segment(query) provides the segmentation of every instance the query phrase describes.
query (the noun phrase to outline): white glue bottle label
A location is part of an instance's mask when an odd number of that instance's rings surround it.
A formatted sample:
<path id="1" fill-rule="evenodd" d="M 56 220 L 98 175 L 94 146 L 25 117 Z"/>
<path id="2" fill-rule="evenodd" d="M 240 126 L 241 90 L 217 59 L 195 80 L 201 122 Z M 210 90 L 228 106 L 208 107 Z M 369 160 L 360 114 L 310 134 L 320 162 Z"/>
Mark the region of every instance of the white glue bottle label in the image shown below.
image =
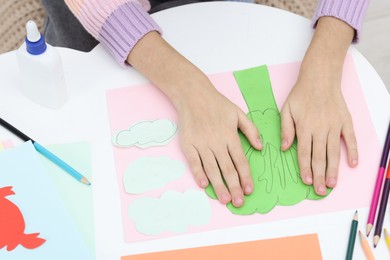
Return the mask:
<path id="1" fill-rule="evenodd" d="M 67 92 L 63 72 L 61 58 L 58 52 L 50 45 L 46 43 L 43 37 L 39 32 L 36 24 L 32 21 L 28 21 L 26 25 L 27 35 L 25 42 L 16 52 L 19 67 L 21 75 L 22 90 L 25 96 L 37 103 L 49 108 L 58 109 L 64 104 L 67 99 Z"/>

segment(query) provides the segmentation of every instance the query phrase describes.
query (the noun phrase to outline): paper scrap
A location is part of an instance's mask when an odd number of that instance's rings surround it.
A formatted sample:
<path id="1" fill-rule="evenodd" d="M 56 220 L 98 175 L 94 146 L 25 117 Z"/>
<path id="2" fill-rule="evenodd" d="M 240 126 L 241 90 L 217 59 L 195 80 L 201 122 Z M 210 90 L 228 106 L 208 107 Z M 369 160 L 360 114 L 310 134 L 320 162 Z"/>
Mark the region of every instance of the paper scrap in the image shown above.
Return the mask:
<path id="1" fill-rule="evenodd" d="M 40 156 L 48 172 L 64 202 L 65 205 L 71 214 L 71 216 L 81 233 L 93 255 L 95 251 L 94 226 L 93 194 L 92 191 L 93 186 L 89 187 L 77 181 L 63 170 L 43 156 Z M 89 143 L 85 142 L 78 142 L 74 143 L 69 143 L 45 146 L 46 148 L 55 154 L 81 172 L 87 179 L 93 183 L 91 157 L 91 148 Z"/>
<path id="2" fill-rule="evenodd" d="M 0 259 L 14 260 L 25 259 L 93 259 L 93 256 L 75 224 L 55 186 L 49 176 L 30 140 L 14 148 L 5 150 L 0 153 L 0 163 L 1 167 L 0 176 L 0 187 L 13 187 L 12 190 L 16 195 L 8 196 L 7 199 L 19 207 L 23 215 L 25 226 L 24 234 L 30 234 L 39 233 L 38 237 L 46 240 L 42 245 L 32 250 L 19 246 L 10 251 L 0 249 Z M 68 189 L 73 188 L 69 185 Z"/>
<path id="3" fill-rule="evenodd" d="M 190 260 L 209 259 L 237 260 L 238 259 L 252 260 L 265 259 L 279 259 L 300 260 L 304 259 L 317 260 L 323 260 L 321 250 L 317 234 L 309 234 L 304 235 L 285 237 L 261 240 L 228 244 L 201 247 L 167 251 L 135 255 L 122 256 L 120 260 L 153 260 L 157 259 L 161 260 L 180 259 Z"/>
<path id="4" fill-rule="evenodd" d="M 6 246 L 7 251 L 13 251 L 19 244 L 25 248 L 29 249 L 33 249 L 38 247 L 43 244 L 46 240 L 42 238 L 38 237 L 40 233 L 35 233 L 25 234 L 25 223 L 23 215 L 21 211 L 18 206 L 10 201 L 6 197 L 11 195 L 15 195 L 15 193 L 12 189 L 12 186 L 5 187 L 0 187 L 0 207 L 1 211 L 0 218 L 0 249 Z"/>
<path id="5" fill-rule="evenodd" d="M 128 129 L 120 131 L 114 135 L 112 141 L 115 146 L 122 147 L 127 147 L 136 146 L 140 148 L 146 148 L 154 146 L 160 146 L 167 145 L 173 138 L 177 130 L 177 126 L 171 120 L 167 119 L 159 119 L 152 121 L 141 121 L 134 124 Z"/>
<path id="6" fill-rule="evenodd" d="M 161 198 L 143 197 L 138 199 L 128 206 L 128 210 L 129 218 L 134 221 L 137 230 L 142 233 L 148 235 L 157 235 L 165 232 L 178 233 L 183 233 L 187 231 L 188 227 L 193 226 L 201 226 L 209 223 L 211 216 L 211 205 L 206 195 L 202 191 L 191 189 L 182 193 L 175 191 L 168 191 L 162 194 Z"/>
<path id="7" fill-rule="evenodd" d="M 126 192 L 132 194 L 140 194 L 145 192 L 163 187 L 170 182 L 179 179 L 184 173 L 186 169 L 185 165 L 181 161 L 175 160 L 165 156 L 160 157 L 142 157 L 138 159 L 131 163 L 126 170 L 123 181 Z"/>
<path id="8" fill-rule="evenodd" d="M 13 147 L 14 146 L 12 141 L 11 140 L 7 140 L 5 141 L 0 141 L 0 152 L 5 149 L 8 149 Z"/>

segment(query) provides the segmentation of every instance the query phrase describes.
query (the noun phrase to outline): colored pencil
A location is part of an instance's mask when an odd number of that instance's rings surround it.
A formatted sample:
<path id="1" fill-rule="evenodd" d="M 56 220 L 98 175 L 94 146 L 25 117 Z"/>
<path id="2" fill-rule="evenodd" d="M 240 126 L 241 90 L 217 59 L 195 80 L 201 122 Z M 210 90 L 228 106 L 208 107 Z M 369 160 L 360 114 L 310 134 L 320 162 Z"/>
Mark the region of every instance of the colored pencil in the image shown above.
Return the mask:
<path id="1" fill-rule="evenodd" d="M 379 199 L 380 195 L 381 188 L 383 183 L 385 168 L 386 170 L 386 163 L 390 148 L 390 121 L 385 141 L 385 144 L 382 153 L 382 155 L 378 172 L 376 182 L 372 199 L 370 207 L 369 216 L 367 221 L 366 230 L 367 237 L 370 233 L 373 226 Z"/>
<path id="2" fill-rule="evenodd" d="M 58 157 L 45 148 L 34 140 L 1 118 L 0 119 L 0 125 L 7 129 L 14 134 L 26 142 L 31 141 L 36 150 L 40 153 L 45 157 L 61 168 L 66 172 L 77 180 L 87 185 L 91 184 L 85 177 L 73 168 Z"/>
<path id="3" fill-rule="evenodd" d="M 363 233 L 359 230 L 359 234 L 361 246 L 365 254 L 366 258 L 366 260 L 375 260 L 375 258 L 371 249 Z"/>
<path id="4" fill-rule="evenodd" d="M 358 223 L 358 211 L 356 210 L 352 221 L 349 238 L 347 252 L 346 256 L 346 260 L 352 260 L 352 259 L 354 248 L 356 238 Z"/>
<path id="5" fill-rule="evenodd" d="M 374 248 L 378 244 L 381 234 L 385 215 L 389 196 L 390 190 L 390 159 L 389 157 L 389 161 L 386 174 L 386 178 L 382 193 L 380 208 L 378 213 L 374 235 Z"/>
<path id="6" fill-rule="evenodd" d="M 390 235 L 386 228 L 384 229 L 385 241 L 390 252 Z"/>

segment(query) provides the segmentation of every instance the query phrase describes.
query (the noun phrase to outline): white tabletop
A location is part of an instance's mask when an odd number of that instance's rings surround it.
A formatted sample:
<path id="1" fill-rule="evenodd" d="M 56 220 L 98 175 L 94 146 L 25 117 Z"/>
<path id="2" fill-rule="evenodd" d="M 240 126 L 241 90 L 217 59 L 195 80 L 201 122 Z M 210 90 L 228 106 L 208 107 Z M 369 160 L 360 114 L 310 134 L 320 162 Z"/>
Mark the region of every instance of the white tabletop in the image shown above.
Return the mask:
<path id="1" fill-rule="evenodd" d="M 63 48 L 58 48 L 63 60 L 65 75 L 69 91 L 69 99 L 63 108 L 57 111 L 46 109 L 26 99 L 19 90 L 19 78 L 15 54 L 12 52 L 0 55 L 0 116 L 7 120 L 43 144 L 89 141 L 92 145 L 93 179 L 96 237 L 97 259 L 117 259 L 122 255 L 234 242 L 312 233 L 318 233 L 322 252 L 324 259 L 344 259 L 347 245 L 346 240 L 351 220 L 351 211 L 339 212 L 275 222 L 200 233 L 158 240 L 128 244 L 124 243 L 116 176 L 111 143 L 105 136 L 110 136 L 106 104 L 105 90 L 147 82 L 145 78 L 131 68 L 126 69 L 120 68 L 101 46 L 97 46 L 92 52 L 85 53 Z M 312 33 L 309 20 L 281 10 L 253 4 L 226 2 L 210 2 L 212 3 L 193 4 L 170 9 L 151 15 L 163 29 L 165 39 L 178 50 L 207 74 L 236 70 L 265 64 L 269 65 L 302 60 L 305 51 L 310 41 Z M 390 97 L 381 79 L 369 63 L 355 48 L 351 47 L 349 51 L 354 60 L 377 134 L 383 144 L 390 115 Z M 378 259 L 389 258 L 383 238 L 375 252 Z M 20 142 L 5 130 L 0 128 L 0 140 L 12 138 L 15 142 Z M 354 252 L 355 259 L 364 259 L 362 249 L 357 245 Z M 359 210 L 360 216 L 368 216 L 368 208 Z"/>

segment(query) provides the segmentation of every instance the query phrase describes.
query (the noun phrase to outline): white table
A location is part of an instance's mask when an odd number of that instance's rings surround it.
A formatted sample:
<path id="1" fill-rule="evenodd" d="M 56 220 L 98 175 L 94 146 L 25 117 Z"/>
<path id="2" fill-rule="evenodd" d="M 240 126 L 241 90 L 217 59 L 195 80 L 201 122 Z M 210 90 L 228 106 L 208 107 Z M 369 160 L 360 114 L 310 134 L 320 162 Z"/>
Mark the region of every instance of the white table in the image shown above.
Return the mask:
<path id="1" fill-rule="evenodd" d="M 208 245 L 312 233 L 318 233 L 324 259 L 344 259 L 351 218 L 351 211 L 299 218 L 289 220 L 201 233 L 131 244 L 126 244 L 123 239 L 122 223 L 113 156 L 110 140 L 102 137 L 111 136 L 107 119 L 105 90 L 130 85 L 143 83 L 147 80 L 134 70 L 120 68 L 101 46 L 97 46 L 92 52 L 85 53 L 63 48 L 57 48 L 62 56 L 69 93 L 69 99 L 65 106 L 57 111 L 49 110 L 33 103 L 24 97 L 19 89 L 18 71 L 14 51 L 0 56 L 0 116 L 7 120 L 43 144 L 89 141 L 92 146 L 93 178 L 96 236 L 97 259 L 117 259 L 122 255 Z M 269 65 L 302 60 L 305 51 L 310 41 L 312 33 L 309 20 L 278 9 L 252 4 L 225 2 L 211 2 L 177 7 L 154 14 L 153 17 L 164 31 L 164 38 L 185 56 L 199 67 L 207 74 L 229 71 L 265 64 Z M 351 46 L 350 51 L 356 65 L 376 131 L 383 144 L 390 113 L 390 97 L 381 79 L 369 63 L 355 48 Z M 390 257 L 382 238 L 374 254 L 380 259 Z M 20 141 L 0 127 L 0 140 L 12 138 L 16 143 Z M 362 250 L 357 243 L 354 255 L 356 259 L 364 259 Z M 362 225 L 366 220 L 369 209 L 359 209 Z M 387 214 L 384 222 L 389 221 Z"/>

